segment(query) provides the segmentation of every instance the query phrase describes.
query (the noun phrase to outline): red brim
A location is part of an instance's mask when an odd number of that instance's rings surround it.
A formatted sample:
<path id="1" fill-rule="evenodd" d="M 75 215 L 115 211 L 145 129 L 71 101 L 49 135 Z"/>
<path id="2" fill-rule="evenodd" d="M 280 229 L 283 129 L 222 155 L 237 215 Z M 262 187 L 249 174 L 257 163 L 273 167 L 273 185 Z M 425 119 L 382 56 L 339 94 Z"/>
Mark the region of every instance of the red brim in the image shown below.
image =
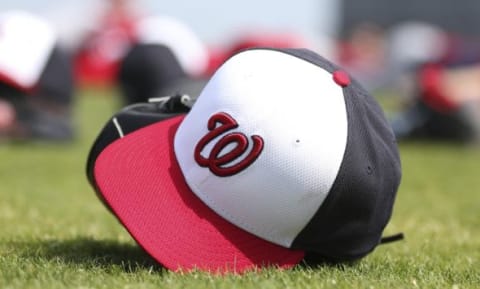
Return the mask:
<path id="1" fill-rule="evenodd" d="M 274 244 L 259 238 L 239 228 L 222 218 L 203 203 L 189 188 L 176 160 L 173 148 L 174 135 L 183 117 L 176 117 L 138 130 L 112 143 L 100 154 L 95 163 L 94 176 L 98 189 L 117 217 L 141 246 L 162 265 L 172 270 L 190 270 L 194 269 L 219 273 L 234 272 L 239 273 L 268 266 L 287 268 L 299 263 L 304 258 L 304 252 L 291 250 Z"/>

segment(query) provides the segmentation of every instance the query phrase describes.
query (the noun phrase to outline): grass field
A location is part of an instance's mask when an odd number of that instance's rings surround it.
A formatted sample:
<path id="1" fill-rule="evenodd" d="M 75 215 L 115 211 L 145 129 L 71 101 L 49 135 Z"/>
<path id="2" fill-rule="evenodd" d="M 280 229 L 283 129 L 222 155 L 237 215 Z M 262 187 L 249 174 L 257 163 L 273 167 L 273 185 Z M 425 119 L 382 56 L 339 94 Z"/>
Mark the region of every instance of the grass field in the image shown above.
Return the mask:
<path id="1" fill-rule="evenodd" d="M 480 288 L 480 148 L 455 146 L 451 144 L 411 143 L 400 145 L 404 174 L 393 217 L 385 233 L 405 232 L 406 241 L 381 246 L 361 262 L 347 266 L 308 268 L 297 268 L 287 271 L 270 270 L 239 276 L 229 275 L 221 277 L 201 273 L 175 274 L 162 269 L 143 252 L 96 198 L 85 177 L 85 162 L 90 145 L 104 123 L 118 107 L 109 92 L 83 91 L 78 100 L 76 115 L 78 120 L 79 136 L 75 142 L 64 146 L 38 143 L 32 144 L 0 144 L 0 288 L 183 288 L 430 288 Z"/>

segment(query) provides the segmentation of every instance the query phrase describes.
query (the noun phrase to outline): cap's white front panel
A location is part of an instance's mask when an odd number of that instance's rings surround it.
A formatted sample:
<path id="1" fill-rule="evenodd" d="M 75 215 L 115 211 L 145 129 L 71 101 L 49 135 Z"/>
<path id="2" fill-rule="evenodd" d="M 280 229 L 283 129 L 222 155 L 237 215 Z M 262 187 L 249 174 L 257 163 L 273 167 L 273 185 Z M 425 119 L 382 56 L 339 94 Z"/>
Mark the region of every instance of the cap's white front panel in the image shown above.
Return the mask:
<path id="1" fill-rule="evenodd" d="M 331 74 L 315 65 L 281 52 L 266 50 L 251 50 L 233 57 L 217 71 L 178 130 L 175 139 L 175 152 L 186 181 L 197 196 L 221 216 L 247 231 L 271 242 L 288 247 L 312 217 L 326 197 L 338 173 L 344 154 L 347 138 L 347 116 L 342 88 L 333 82 Z M 194 159 L 195 146 L 208 133 L 207 124 L 210 117 L 219 112 L 227 113 L 237 121 L 239 127 L 214 138 L 202 151 L 202 156 L 208 159 L 211 148 L 228 133 L 237 132 L 248 136 L 250 149 L 238 160 L 245 158 L 252 146 L 251 136 L 258 135 L 264 140 L 263 150 L 255 161 L 245 169 L 231 176 L 221 177 L 212 174 L 208 167 L 201 167 Z M 227 153 L 231 146 L 221 152 Z M 227 166 L 235 165 L 233 161 Z"/>
<path id="2" fill-rule="evenodd" d="M 24 12 L 9 12 L 0 14 L 0 73 L 5 75 L 26 89 L 36 84 L 50 56 L 52 50 L 55 44 L 56 38 L 54 31 L 46 22 L 34 16 Z"/>

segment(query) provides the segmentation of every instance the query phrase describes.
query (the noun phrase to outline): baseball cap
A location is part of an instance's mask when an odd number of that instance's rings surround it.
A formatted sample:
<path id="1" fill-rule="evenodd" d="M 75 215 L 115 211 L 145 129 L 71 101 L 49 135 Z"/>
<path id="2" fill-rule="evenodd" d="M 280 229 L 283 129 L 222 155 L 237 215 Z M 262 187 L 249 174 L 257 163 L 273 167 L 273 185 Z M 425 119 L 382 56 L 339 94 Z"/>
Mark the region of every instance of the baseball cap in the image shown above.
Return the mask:
<path id="1" fill-rule="evenodd" d="M 357 260 L 375 249 L 391 216 L 395 197 L 401 179 L 401 166 L 396 140 L 380 106 L 359 84 L 337 66 L 313 52 L 305 49 L 272 49 L 264 48 L 243 51 L 231 57 L 215 72 L 188 113 L 175 115 L 142 125 L 103 144 L 101 149 L 92 148 L 87 170 L 94 187 L 102 199 L 137 242 L 154 258 L 165 267 L 177 271 L 197 269 L 212 272 L 243 272 L 269 266 L 289 268 L 306 260 L 348 261 Z M 126 123 L 118 123 L 114 125 L 119 132 Z M 112 131 L 113 119 L 107 126 Z"/>
<path id="2" fill-rule="evenodd" d="M 0 14 L 0 79 L 5 82 L 22 89 L 28 89 L 33 87 L 39 79 L 51 53 L 56 41 L 56 37 L 55 33 L 50 25 L 42 19 L 23 11 L 11 11 Z"/>
<path id="3" fill-rule="evenodd" d="M 70 102 L 73 94 L 73 75 L 70 55 L 57 43 L 57 34 L 48 22 L 41 18 L 27 12 L 19 11 L 0 12 L 0 83 L 26 95 L 37 95 L 61 103 Z"/>
<path id="4" fill-rule="evenodd" d="M 205 84 L 205 80 L 198 78 L 189 77 L 180 64 L 178 59 L 170 48 L 164 44 L 139 43 L 132 47 L 121 62 L 118 79 L 123 95 L 127 103 L 130 104 L 141 102 L 146 102 L 150 99 L 167 95 L 183 94 L 198 95 Z"/>
<path id="5" fill-rule="evenodd" d="M 136 25 L 137 41 L 143 44 L 155 44 L 167 46 L 172 52 L 184 71 L 191 77 L 199 77 L 203 75 L 207 68 L 209 56 L 208 48 L 205 44 L 187 24 L 176 18 L 164 15 L 151 15 L 140 19 Z"/>
<path id="6" fill-rule="evenodd" d="M 17 121 L 28 131 L 27 136 L 38 138 L 63 140 L 73 138 L 73 129 L 69 119 L 70 107 L 73 99 L 74 87 L 73 72 L 71 58 L 68 52 L 58 43 L 57 34 L 50 24 L 42 18 L 27 12 L 14 10 L 0 13 L 0 97 L 12 103 L 15 108 Z"/>

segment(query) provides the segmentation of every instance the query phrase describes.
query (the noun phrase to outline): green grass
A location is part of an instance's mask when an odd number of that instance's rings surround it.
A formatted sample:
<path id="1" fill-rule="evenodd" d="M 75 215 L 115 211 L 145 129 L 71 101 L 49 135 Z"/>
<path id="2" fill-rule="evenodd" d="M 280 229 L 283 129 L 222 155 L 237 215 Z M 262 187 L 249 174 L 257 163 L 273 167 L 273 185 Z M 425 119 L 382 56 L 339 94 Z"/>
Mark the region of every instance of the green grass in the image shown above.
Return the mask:
<path id="1" fill-rule="evenodd" d="M 480 287 L 480 148 L 447 144 L 416 143 L 402 144 L 401 149 L 404 175 L 392 220 L 386 231 L 387 235 L 403 231 L 406 235 L 405 241 L 378 247 L 372 254 L 354 265 L 333 267 L 301 268 L 285 271 L 271 269 L 258 273 L 249 273 L 243 276 L 213 276 L 202 273 L 176 274 L 162 269 L 143 252 L 96 198 L 85 177 L 85 163 L 90 145 L 104 123 L 118 107 L 110 92 L 83 91 L 78 99 L 76 116 L 78 120 L 79 138 L 69 145 L 55 145 L 42 143 L 26 144 L 0 144 L 0 288 L 237 288 L 476 288 Z"/>

